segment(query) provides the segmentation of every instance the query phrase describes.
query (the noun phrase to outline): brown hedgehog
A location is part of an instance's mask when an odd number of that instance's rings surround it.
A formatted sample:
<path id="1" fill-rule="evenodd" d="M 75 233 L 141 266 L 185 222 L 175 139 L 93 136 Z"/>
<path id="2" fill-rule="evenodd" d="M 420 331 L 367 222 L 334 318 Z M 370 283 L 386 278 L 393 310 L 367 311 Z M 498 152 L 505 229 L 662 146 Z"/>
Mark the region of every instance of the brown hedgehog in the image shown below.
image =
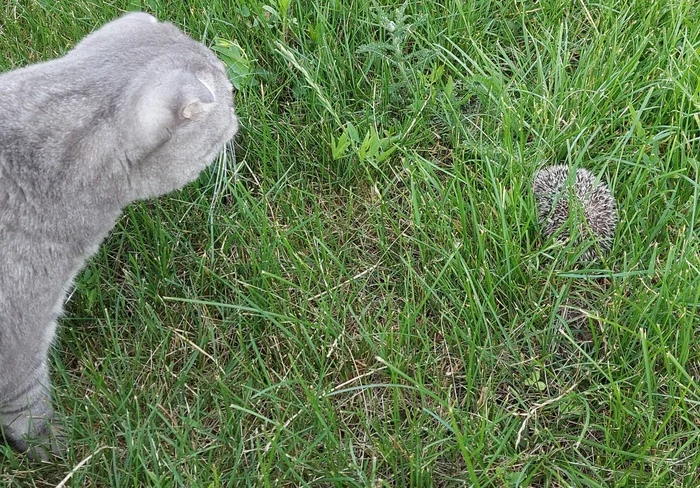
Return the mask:
<path id="1" fill-rule="evenodd" d="M 571 233 L 567 225 L 577 225 L 579 230 L 573 234 L 577 236 L 574 245 L 579 245 L 583 242 L 590 242 L 591 246 L 582 254 L 581 260 L 589 262 L 599 258 L 599 251 L 608 252 L 612 246 L 618 218 L 615 200 L 606 184 L 596 180 L 596 176 L 591 172 L 582 168 L 577 169 L 575 174 L 569 179 L 570 171 L 569 165 L 553 165 L 536 172 L 533 182 L 533 191 L 537 204 L 538 218 L 544 237 L 547 239 L 554 235 L 560 242 L 568 243 Z M 570 212 L 572 208 L 575 213 L 570 220 Z M 576 200 L 572 206 L 571 198 Z"/>

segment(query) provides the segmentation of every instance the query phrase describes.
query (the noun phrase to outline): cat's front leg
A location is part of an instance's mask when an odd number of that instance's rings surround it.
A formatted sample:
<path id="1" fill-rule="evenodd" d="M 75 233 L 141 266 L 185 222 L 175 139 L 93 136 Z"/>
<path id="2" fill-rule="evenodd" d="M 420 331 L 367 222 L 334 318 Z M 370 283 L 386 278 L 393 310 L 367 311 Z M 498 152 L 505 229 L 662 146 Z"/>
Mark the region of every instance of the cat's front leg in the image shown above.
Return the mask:
<path id="1" fill-rule="evenodd" d="M 6 398 L 2 398 L 2 403 L 0 407 L 0 421 L 6 441 L 16 450 L 27 453 L 31 459 L 47 461 L 50 454 L 59 456 L 64 452 L 65 446 L 63 432 L 55 418 L 51 403 L 51 388 L 46 361 L 44 359 L 31 374 L 27 375 L 21 385 Z"/>

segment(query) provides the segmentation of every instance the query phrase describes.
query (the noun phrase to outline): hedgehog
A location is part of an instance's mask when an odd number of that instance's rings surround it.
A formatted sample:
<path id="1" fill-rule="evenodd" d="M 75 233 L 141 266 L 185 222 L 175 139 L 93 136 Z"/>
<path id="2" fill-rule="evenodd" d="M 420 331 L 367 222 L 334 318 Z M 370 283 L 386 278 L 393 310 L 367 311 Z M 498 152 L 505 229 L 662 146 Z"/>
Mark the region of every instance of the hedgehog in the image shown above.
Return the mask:
<path id="1" fill-rule="evenodd" d="M 608 252 L 612 245 L 618 219 L 616 202 L 606 184 L 596 180 L 596 175 L 584 168 L 577 169 L 574 177 L 569 179 L 570 169 L 568 165 L 554 165 L 538 171 L 535 175 L 532 186 L 537 206 L 538 219 L 545 240 L 553 236 L 560 242 L 568 243 L 571 233 L 567 225 L 577 225 L 578 231 L 574 245 L 579 246 L 583 241 L 592 243 L 581 256 L 581 261 L 591 262 L 601 257 L 599 251 Z M 571 202 L 572 196 L 576 201 L 572 206 Z M 573 209 L 574 214 L 570 220 L 570 213 Z M 576 212 L 577 207 L 580 211 Z"/>

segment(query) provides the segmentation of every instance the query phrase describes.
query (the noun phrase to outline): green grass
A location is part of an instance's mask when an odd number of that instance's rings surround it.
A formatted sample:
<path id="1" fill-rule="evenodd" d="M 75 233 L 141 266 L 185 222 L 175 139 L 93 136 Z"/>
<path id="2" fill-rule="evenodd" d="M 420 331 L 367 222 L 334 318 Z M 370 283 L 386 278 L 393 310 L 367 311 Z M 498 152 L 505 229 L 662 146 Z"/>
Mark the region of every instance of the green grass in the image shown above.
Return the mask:
<path id="1" fill-rule="evenodd" d="M 548 0 L 539 2 L 315 0 L 167 2 L 6 0 L 0 7 L 0 70 L 58 56 L 91 30 L 128 8 L 141 8 L 178 25 L 211 46 L 217 38 L 234 43 L 226 59 L 240 88 L 235 97 L 242 127 L 232 154 L 180 193 L 130 207 L 77 282 L 54 353 L 55 402 L 70 426 L 70 456 L 54 465 L 36 465 L 0 446 L 0 486 L 53 487 L 83 460 L 66 487 L 268 486 L 417 487 L 444 486 L 697 486 L 700 482 L 700 216 L 700 9 L 693 1 L 603 0 L 597 3 Z M 555 162 L 583 166 L 606 178 L 618 200 L 621 220 L 613 249 L 605 262 L 586 268 L 574 266 L 571 252 L 539 237 L 530 182 L 536 169 Z M 558 306 L 569 303 L 584 310 L 585 320 L 566 325 L 557 314 Z"/>

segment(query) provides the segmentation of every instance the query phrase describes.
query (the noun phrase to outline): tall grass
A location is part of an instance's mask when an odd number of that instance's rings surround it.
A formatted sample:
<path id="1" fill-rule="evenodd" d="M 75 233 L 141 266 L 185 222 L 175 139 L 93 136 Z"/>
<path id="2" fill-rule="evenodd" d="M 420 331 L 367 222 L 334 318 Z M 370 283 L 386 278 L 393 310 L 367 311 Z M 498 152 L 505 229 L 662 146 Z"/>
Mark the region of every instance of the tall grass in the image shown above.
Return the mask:
<path id="1" fill-rule="evenodd" d="M 127 9 L 144 9 L 218 49 L 238 87 L 235 102 L 243 125 L 234 148 L 196 182 L 177 194 L 130 207 L 77 282 L 54 353 L 55 400 L 69 427 L 70 455 L 52 465 L 36 465 L 0 446 L 0 484 L 7 487 L 54 486 L 88 456 L 93 456 L 71 474 L 66 486 L 524 486 L 698 486 L 700 470 L 700 324 L 699 163 L 697 155 L 700 132 L 700 10 L 691 0 L 668 2 L 634 0 L 509 2 L 263 1 L 79 1 L 7 0 L 0 8 L 0 69 L 5 70 L 60 55 L 88 32 Z M 541 239 L 529 183 L 536 169 L 555 162 L 585 167 L 606 179 L 618 201 L 621 221 L 612 252 L 604 261 L 582 269 L 562 246 Z M 575 310 L 576 320 L 564 320 L 563 307 Z"/>

